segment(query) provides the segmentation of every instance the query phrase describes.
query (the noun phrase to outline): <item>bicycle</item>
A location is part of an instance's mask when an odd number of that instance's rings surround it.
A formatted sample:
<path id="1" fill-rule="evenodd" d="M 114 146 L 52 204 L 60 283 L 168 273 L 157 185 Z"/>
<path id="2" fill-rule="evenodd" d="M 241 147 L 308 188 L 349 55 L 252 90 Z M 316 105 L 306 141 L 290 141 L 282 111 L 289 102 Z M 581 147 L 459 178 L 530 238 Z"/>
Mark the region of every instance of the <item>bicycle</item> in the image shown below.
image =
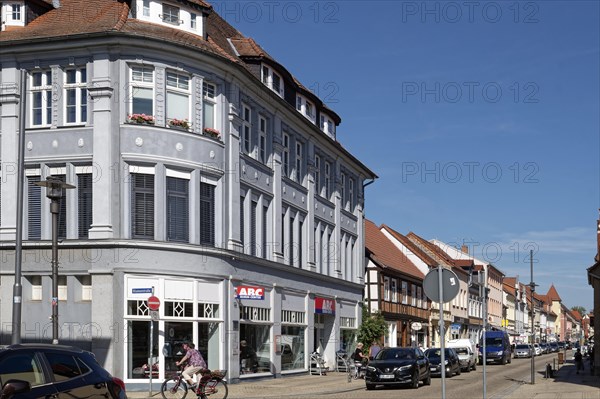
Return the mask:
<path id="1" fill-rule="evenodd" d="M 224 380 L 227 370 L 215 370 L 203 369 L 198 373 L 199 377 L 198 382 L 195 387 L 189 387 L 182 375 L 183 367 L 174 375 L 168 378 L 161 384 L 161 394 L 164 399 L 184 399 L 190 389 L 200 399 L 226 399 L 228 395 L 228 389 L 227 382 Z"/>

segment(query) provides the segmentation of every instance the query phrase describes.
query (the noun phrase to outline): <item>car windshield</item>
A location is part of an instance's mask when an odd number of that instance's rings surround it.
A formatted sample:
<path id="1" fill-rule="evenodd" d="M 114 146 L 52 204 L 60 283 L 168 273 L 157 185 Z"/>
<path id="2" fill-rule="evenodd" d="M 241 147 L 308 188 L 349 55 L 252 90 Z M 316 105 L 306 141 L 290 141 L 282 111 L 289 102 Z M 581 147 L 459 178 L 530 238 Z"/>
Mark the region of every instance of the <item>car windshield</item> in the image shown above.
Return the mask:
<path id="1" fill-rule="evenodd" d="M 414 351 L 409 349 L 383 349 L 376 355 L 375 360 L 407 360 L 414 359 L 415 357 Z"/>
<path id="2" fill-rule="evenodd" d="M 442 357 L 441 356 L 441 352 L 440 348 L 429 348 L 425 353 L 426 357 L 430 359 L 434 359 Z M 445 349 L 445 358 L 447 359 L 451 356 L 451 352 L 449 349 Z"/>
<path id="3" fill-rule="evenodd" d="M 461 354 L 466 355 L 470 354 L 469 353 L 467 348 L 454 348 L 455 352 L 460 355 Z"/>
<path id="4" fill-rule="evenodd" d="M 489 346 L 501 346 L 503 342 L 503 341 L 501 337 L 489 337 L 491 338 L 486 338 L 486 345 Z"/>
<path id="5" fill-rule="evenodd" d="M 516 349 L 529 349 L 529 345 L 523 344 L 518 344 L 520 345 L 516 345 Z"/>

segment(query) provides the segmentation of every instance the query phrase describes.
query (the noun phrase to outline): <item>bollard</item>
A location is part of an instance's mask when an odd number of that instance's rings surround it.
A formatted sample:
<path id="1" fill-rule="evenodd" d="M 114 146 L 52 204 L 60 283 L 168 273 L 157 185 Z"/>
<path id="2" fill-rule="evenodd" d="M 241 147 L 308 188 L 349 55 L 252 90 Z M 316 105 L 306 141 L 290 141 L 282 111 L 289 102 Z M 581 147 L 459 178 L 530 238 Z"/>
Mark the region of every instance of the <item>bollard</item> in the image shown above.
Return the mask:
<path id="1" fill-rule="evenodd" d="M 549 362 L 546 365 L 546 369 L 545 378 L 553 378 L 553 372 L 552 367 Z"/>

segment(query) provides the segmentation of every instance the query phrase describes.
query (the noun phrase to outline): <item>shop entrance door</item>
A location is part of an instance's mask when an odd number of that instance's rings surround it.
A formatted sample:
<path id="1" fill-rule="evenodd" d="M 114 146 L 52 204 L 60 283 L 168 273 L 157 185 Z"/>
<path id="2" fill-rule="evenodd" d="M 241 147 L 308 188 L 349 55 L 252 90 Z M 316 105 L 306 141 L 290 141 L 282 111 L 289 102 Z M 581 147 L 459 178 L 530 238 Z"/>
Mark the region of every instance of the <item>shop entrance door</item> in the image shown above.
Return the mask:
<path id="1" fill-rule="evenodd" d="M 313 351 L 316 351 L 323 355 L 327 340 L 325 336 L 325 318 L 323 314 L 315 314 L 314 323 L 314 346 Z"/>

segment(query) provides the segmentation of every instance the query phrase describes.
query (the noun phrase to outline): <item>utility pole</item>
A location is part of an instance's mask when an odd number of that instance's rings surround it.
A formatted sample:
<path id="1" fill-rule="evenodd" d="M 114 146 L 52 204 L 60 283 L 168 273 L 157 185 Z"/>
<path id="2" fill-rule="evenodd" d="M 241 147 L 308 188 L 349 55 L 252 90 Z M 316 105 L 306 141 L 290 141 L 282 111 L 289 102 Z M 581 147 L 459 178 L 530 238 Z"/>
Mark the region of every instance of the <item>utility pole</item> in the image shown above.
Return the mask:
<path id="1" fill-rule="evenodd" d="M 534 298 L 535 284 L 533 278 L 533 250 L 530 250 L 530 269 L 531 279 L 530 283 L 531 299 L 531 341 L 532 339 L 531 346 L 531 385 L 535 384 L 535 355 L 534 351 L 535 337 L 534 315 L 535 316 L 534 302 Z"/>

